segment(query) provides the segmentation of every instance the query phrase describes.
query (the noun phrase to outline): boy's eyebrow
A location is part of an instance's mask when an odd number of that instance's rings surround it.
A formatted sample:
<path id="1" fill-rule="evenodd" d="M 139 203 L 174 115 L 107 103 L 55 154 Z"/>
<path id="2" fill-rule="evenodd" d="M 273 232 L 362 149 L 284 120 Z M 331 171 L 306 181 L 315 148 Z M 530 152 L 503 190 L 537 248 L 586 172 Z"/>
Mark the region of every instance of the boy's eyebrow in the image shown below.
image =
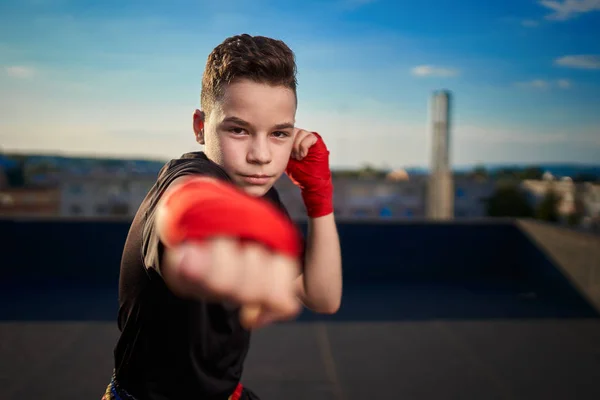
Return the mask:
<path id="1" fill-rule="evenodd" d="M 285 123 L 278 124 L 273 127 L 273 129 L 291 129 L 295 127 L 294 123 L 287 122 Z"/>
<path id="2" fill-rule="evenodd" d="M 233 116 L 229 117 L 228 117 L 223 120 L 223 123 L 231 122 L 232 123 L 236 123 L 236 124 L 249 127 L 251 124 L 237 117 Z"/>
<path id="3" fill-rule="evenodd" d="M 246 127 L 250 127 L 252 125 L 246 121 L 245 121 L 240 118 L 233 116 L 224 119 L 222 123 L 235 123 L 242 126 Z M 286 123 L 281 123 L 274 126 L 272 129 L 291 129 L 295 127 L 295 124 L 291 122 L 284 122 Z"/>

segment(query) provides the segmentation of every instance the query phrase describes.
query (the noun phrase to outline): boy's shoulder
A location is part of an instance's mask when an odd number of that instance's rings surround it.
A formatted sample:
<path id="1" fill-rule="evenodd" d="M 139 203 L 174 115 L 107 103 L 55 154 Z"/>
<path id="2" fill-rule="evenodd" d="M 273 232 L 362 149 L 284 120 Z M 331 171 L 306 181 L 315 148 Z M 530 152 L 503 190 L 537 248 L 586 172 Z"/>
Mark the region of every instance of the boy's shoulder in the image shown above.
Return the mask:
<path id="1" fill-rule="evenodd" d="M 177 159 L 173 159 L 166 163 L 159 172 L 157 180 L 159 184 L 162 182 L 168 184 L 175 179 L 184 175 L 198 175 L 209 176 L 226 181 L 230 181 L 229 176 L 220 166 L 208 159 L 204 152 L 199 151 L 186 153 Z"/>

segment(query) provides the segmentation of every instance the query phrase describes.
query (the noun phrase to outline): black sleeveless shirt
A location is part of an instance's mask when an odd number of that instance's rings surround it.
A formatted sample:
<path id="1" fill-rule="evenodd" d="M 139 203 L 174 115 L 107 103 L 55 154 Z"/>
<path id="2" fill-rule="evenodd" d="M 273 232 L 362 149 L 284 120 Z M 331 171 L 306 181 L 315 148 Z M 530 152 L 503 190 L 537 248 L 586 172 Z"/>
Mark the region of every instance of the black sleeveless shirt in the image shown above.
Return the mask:
<path id="1" fill-rule="evenodd" d="M 162 168 L 157 180 L 142 203 L 132 223 L 124 248 L 120 270 L 118 326 L 121 334 L 114 351 L 116 378 L 120 385 L 133 396 L 142 400 L 191 399 L 199 400 L 226 399 L 235 389 L 242 376 L 243 366 L 249 347 L 250 333 L 239 325 L 238 307 L 179 298 L 170 292 L 160 274 L 160 263 L 163 247 L 155 234 L 153 225 L 156 206 L 161 196 L 174 180 L 184 175 L 202 175 L 230 181 L 224 170 L 209 160 L 203 152 L 193 152 L 171 161 Z M 276 190 L 273 188 L 264 196 L 289 216 Z"/>

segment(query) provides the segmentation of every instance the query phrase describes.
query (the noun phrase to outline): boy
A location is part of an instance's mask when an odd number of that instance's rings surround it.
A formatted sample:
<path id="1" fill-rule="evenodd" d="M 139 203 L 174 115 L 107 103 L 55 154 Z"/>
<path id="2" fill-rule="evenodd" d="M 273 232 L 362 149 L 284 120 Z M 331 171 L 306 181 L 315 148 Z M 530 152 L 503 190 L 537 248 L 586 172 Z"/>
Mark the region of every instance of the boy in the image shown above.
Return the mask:
<path id="1" fill-rule="evenodd" d="M 274 321 L 294 318 L 300 310 L 300 302 L 318 313 L 335 313 L 340 305 L 342 288 L 340 247 L 332 206 L 333 190 L 326 146 L 318 134 L 295 128 L 296 97 L 296 66 L 293 52 L 283 42 L 269 38 L 241 35 L 228 38 L 209 54 L 202 82 L 201 108 L 193 114 L 193 126 L 197 142 L 205 147 L 203 152 L 189 153 L 165 165 L 135 217 L 125 244 L 121 266 L 119 291 L 120 305 L 118 323 L 121 335 L 114 352 L 115 371 L 103 399 L 173 400 L 178 399 L 257 399 L 256 395 L 240 384 L 244 360 L 248 351 L 251 330 Z M 300 188 L 309 219 L 306 247 L 302 248 L 301 241 L 273 185 L 285 171 Z"/>

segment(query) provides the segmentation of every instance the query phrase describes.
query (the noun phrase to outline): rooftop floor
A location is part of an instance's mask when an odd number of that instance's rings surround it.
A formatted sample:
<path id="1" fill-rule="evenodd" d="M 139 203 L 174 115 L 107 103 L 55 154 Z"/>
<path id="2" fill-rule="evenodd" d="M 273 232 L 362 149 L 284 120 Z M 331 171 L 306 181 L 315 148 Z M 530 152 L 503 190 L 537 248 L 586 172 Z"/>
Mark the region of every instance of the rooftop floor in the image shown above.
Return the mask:
<path id="1" fill-rule="evenodd" d="M 413 400 L 438 399 L 528 399 L 600 399 L 600 318 L 585 302 L 547 296 L 518 284 L 473 282 L 458 284 L 423 284 L 358 287 L 346 287 L 342 309 L 335 317 L 316 317 L 306 312 L 295 322 L 275 325 L 255 332 L 243 382 L 265 399 L 375 399 L 379 398 Z M 112 372 L 112 350 L 118 335 L 116 324 L 116 287 L 93 288 L 80 286 L 20 287 L 0 288 L 0 399 L 56 399 L 64 400 L 99 399 Z"/>

